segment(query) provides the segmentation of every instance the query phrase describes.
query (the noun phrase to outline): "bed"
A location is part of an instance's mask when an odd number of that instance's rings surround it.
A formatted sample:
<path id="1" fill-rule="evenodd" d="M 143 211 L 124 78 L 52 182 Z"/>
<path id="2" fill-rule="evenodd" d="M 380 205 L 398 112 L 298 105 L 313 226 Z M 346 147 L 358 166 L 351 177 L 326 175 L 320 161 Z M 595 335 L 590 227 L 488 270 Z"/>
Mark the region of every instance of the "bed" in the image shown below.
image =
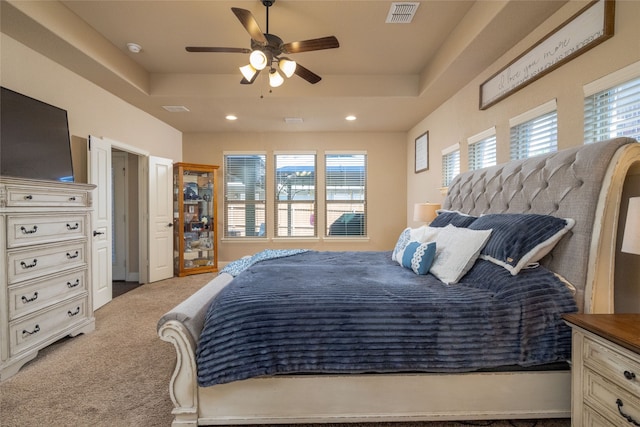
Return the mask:
<path id="1" fill-rule="evenodd" d="M 382 253 L 318 253 L 304 250 L 294 254 L 278 254 L 241 266 L 238 271 L 229 268 L 193 295 L 164 315 L 158 323 L 158 335 L 176 348 L 176 365 L 168 388 L 174 405 L 174 425 L 278 424 L 277 423 L 384 422 L 384 421 L 561 418 L 570 416 L 570 371 L 562 360 L 567 353 L 564 339 L 548 338 L 547 334 L 525 339 L 534 341 L 533 347 L 512 356 L 517 360 L 517 367 L 501 359 L 497 366 L 475 366 L 477 349 L 492 347 L 480 341 L 462 367 L 448 365 L 446 356 L 432 369 L 415 359 L 415 365 L 403 365 L 395 370 L 389 364 L 395 363 L 399 352 L 381 349 L 376 355 L 383 365 L 370 365 L 370 359 L 357 367 L 355 373 L 335 364 L 335 360 L 325 360 L 316 353 L 311 361 L 297 356 L 290 366 L 280 360 L 274 367 L 251 369 L 252 364 L 238 358 L 222 361 L 214 358 L 205 370 L 203 360 L 207 360 L 209 351 L 228 345 L 227 339 L 209 345 L 200 339 L 211 334 L 209 327 L 234 311 L 218 303 L 239 293 L 238 289 L 250 287 L 242 298 L 251 300 L 250 275 L 257 278 L 279 275 L 282 282 L 295 281 L 294 271 L 326 257 L 323 262 L 358 266 L 376 276 L 398 271 L 405 281 L 401 288 L 384 288 L 379 293 L 391 294 L 406 306 L 420 286 L 421 280 L 436 280 L 431 273 L 423 276 L 411 271 L 420 267 L 413 260 L 403 269 L 392 257 L 398 258 L 402 233 L 393 251 Z M 627 174 L 640 168 L 640 145 L 632 139 L 620 138 L 465 173 L 455 178 L 443 203 L 443 216 L 437 222 L 449 215 L 451 225 L 442 225 L 442 229 L 450 229 L 464 215 L 475 219 L 466 227 L 453 227 L 456 234 L 461 228 L 498 234 L 490 220 L 511 215 L 553 217 L 567 221 L 550 253 L 542 252 L 539 269 L 524 261 L 515 275 L 507 269 L 519 261 L 503 260 L 504 265 L 494 262 L 501 257 L 490 251 L 479 255 L 455 282 L 473 281 L 482 276 L 504 275 L 502 288 L 491 288 L 492 296 L 502 292 L 500 289 L 515 289 L 513 281 L 531 277 L 536 270 L 553 276 L 561 285 L 555 285 L 559 296 L 563 287 L 572 292 L 571 303 L 563 306 L 564 312 L 613 313 L 613 277 L 616 251 L 616 234 L 622 192 Z M 278 307 L 276 293 L 291 297 L 291 289 L 256 295 L 263 307 Z M 417 305 L 411 313 L 394 314 L 394 319 L 411 317 L 415 324 L 434 322 L 415 315 L 436 308 Z M 237 325 L 221 327 L 227 336 L 244 340 L 244 345 L 256 338 L 237 329 Z M 544 357 L 534 355 L 544 340 L 557 341 Z M 374 311 L 361 298 L 353 301 L 363 312 L 385 313 L 377 308 Z M 437 347 L 413 343 L 408 346 L 426 354 Z M 218 368 L 226 364 L 250 367 L 239 372 Z M 282 336 L 294 336 L 290 325 L 279 325 Z M 465 306 L 469 308 L 493 303 L 474 299 Z M 315 310 L 300 320 L 303 327 L 317 314 Z M 449 349 L 474 337 L 451 341 L 445 347 Z M 493 241 L 487 236 L 481 251 L 488 251 Z M 278 312 L 296 304 L 283 304 L 270 315 L 277 317 Z M 365 263 L 372 256 L 380 271 Z M 446 293 L 456 289 L 456 284 L 442 286 Z M 547 329 L 553 329 L 558 324 L 557 313 Z M 363 290 L 341 298 L 347 302 Z M 490 304 L 485 312 L 500 312 Z M 243 351 L 228 350 L 229 358 Z M 427 254 L 429 244 L 417 245 Z M 407 228 L 403 233 L 414 234 L 418 231 Z M 384 360 L 384 355 L 391 352 L 391 360 Z M 295 353 L 295 341 L 288 344 Z M 340 343 L 344 336 L 331 339 Z M 260 311 L 255 307 L 247 311 L 254 313 Z M 310 298 L 325 298 L 311 293 Z M 239 320 L 248 314 L 240 311 Z M 348 356 L 358 355 L 355 348 Z"/>

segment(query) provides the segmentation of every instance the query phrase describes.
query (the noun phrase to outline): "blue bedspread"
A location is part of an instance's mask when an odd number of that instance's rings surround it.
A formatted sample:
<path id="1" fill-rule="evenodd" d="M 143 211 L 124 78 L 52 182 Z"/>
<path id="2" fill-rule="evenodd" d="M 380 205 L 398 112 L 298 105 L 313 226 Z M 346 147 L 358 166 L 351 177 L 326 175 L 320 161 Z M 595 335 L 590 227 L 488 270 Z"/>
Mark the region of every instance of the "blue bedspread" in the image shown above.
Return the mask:
<path id="1" fill-rule="evenodd" d="M 309 251 L 296 255 L 260 261 L 239 274 L 211 303 L 197 349 L 198 382 L 200 386 L 208 386 L 260 376 L 290 373 L 430 372 L 459 372 L 511 365 L 531 366 L 570 359 L 571 332 L 560 316 L 577 310 L 572 294 L 553 274 L 542 267 L 524 271 L 513 277 L 507 270 L 480 259 L 459 284 L 447 286 L 431 275 L 419 276 L 390 260 L 390 252 L 323 252 Z"/>

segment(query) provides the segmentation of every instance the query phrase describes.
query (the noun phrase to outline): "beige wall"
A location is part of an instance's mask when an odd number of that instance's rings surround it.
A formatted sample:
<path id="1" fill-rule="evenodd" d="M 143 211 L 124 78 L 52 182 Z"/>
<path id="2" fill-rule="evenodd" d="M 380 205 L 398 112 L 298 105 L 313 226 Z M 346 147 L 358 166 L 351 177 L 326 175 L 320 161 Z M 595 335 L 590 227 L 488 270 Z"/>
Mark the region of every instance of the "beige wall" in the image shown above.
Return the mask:
<path id="1" fill-rule="evenodd" d="M 355 239 L 341 240 L 324 238 L 297 240 L 285 239 L 243 242 L 221 239 L 219 243 L 219 261 L 224 263 L 266 248 L 306 248 L 322 250 L 391 250 L 405 224 L 406 185 L 405 144 L 406 133 L 310 133 L 293 132 L 289 133 L 248 134 L 244 133 L 209 134 L 185 134 L 183 144 L 183 158 L 185 162 L 219 165 L 223 165 L 223 151 L 236 151 L 265 152 L 267 156 L 267 177 L 273 166 L 273 151 L 315 151 L 319 157 L 326 151 L 366 151 L 368 164 L 367 188 L 368 216 L 368 239 L 359 241 Z M 221 168 L 218 183 L 218 224 L 220 237 L 223 229 L 222 218 L 223 207 L 222 198 L 223 168 Z M 318 226 L 322 229 L 324 212 L 318 211 Z M 319 188 L 318 197 L 323 197 L 323 192 Z M 271 211 L 268 203 L 267 212 Z"/>
<path id="2" fill-rule="evenodd" d="M 569 3 L 459 92 L 413 128 L 407 135 L 407 165 L 412 165 L 414 139 L 428 129 L 430 137 L 430 169 L 427 173 L 413 174 L 410 168 L 407 177 L 407 206 L 422 200 L 441 201 L 444 197 L 440 192 L 442 167 L 441 162 L 441 150 L 459 142 L 461 149 L 461 171 L 468 170 L 467 138 L 495 126 L 497 133 L 498 164 L 509 160 L 509 119 L 555 98 L 557 102 L 558 120 L 558 147 L 562 149 L 583 144 L 583 86 L 604 76 L 640 60 L 640 1 L 616 0 L 615 36 L 506 98 L 484 111 L 479 110 L 479 85 L 582 8 L 587 3 L 573 1 Z M 615 276 L 616 286 L 616 312 L 640 312 L 640 263 L 629 260 L 636 255 L 618 253 Z M 625 196 L 640 195 L 640 181 L 633 176 L 625 187 Z M 407 223 L 412 223 L 408 210 Z"/>
<path id="3" fill-rule="evenodd" d="M 440 193 L 442 168 L 441 161 L 441 150 L 459 142 L 461 147 L 461 171 L 467 170 L 467 138 L 495 126 L 497 131 L 498 162 L 502 163 L 509 160 L 509 119 L 553 99 L 557 99 L 559 149 L 583 144 L 583 85 L 640 60 L 640 1 L 616 0 L 615 36 L 485 110 L 479 110 L 479 86 L 496 72 L 564 22 L 587 3 L 571 1 L 454 96 L 408 132 L 406 144 L 408 148 L 406 162 L 408 166 L 407 183 L 407 206 L 412 206 L 416 202 L 427 200 L 442 201 L 443 197 Z M 412 173 L 414 139 L 428 129 L 430 138 L 430 171 L 418 174 Z M 407 223 L 412 223 L 408 210 Z"/>
<path id="4" fill-rule="evenodd" d="M 133 146 L 157 156 L 180 161 L 182 154 L 182 133 L 125 102 L 119 98 L 18 42 L 5 34 L 0 34 L 0 84 L 5 87 L 67 110 L 73 150 L 74 169 L 78 177 L 77 182 L 86 182 L 86 141 L 89 134 L 110 139 Z"/>

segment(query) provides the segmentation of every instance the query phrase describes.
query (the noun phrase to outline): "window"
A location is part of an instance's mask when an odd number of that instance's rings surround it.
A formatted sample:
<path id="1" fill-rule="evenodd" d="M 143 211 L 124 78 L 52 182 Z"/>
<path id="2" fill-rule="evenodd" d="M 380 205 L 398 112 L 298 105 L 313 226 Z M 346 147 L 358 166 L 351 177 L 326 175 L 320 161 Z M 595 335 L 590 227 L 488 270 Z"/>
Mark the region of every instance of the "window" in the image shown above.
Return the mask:
<path id="1" fill-rule="evenodd" d="M 585 143 L 591 143 L 617 137 L 630 137 L 640 140 L 640 61 L 616 72 L 585 86 L 584 117 L 584 135 Z"/>
<path id="2" fill-rule="evenodd" d="M 266 238 L 265 225 L 266 220 L 265 203 L 265 154 L 224 154 L 224 238 L 240 238 L 251 237 Z"/>
<path id="3" fill-rule="evenodd" d="M 316 189 L 316 154 L 275 154 L 275 166 L 276 170 L 275 177 L 275 237 L 312 237 L 317 236 L 315 223 Z"/>
<path id="4" fill-rule="evenodd" d="M 486 131 L 480 133 L 469 138 L 468 139 L 469 167 L 470 170 L 474 170 L 496 165 L 496 130 L 494 126 Z"/>
<path id="5" fill-rule="evenodd" d="M 366 217 L 366 185 L 367 179 L 366 162 L 367 158 L 365 153 L 357 153 L 345 154 L 338 153 L 334 154 L 325 154 L 325 160 L 326 236 L 367 236 Z"/>
<path id="6" fill-rule="evenodd" d="M 555 98 L 554 100 L 514 118 L 509 121 L 511 132 L 511 159 L 522 159 L 556 151 L 557 151 L 557 110 Z"/>
<path id="7" fill-rule="evenodd" d="M 448 187 L 452 180 L 456 176 L 460 173 L 460 147 L 458 143 L 452 146 L 447 148 L 442 151 L 442 180 L 443 187 Z"/>

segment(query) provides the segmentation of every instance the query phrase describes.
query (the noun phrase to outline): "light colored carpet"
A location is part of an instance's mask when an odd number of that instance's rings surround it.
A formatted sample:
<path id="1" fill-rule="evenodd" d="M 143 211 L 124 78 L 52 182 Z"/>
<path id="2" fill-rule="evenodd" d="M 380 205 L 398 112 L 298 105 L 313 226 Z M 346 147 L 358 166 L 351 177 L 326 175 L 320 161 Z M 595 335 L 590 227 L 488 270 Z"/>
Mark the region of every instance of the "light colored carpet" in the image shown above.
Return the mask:
<path id="1" fill-rule="evenodd" d="M 175 361 L 175 352 L 171 344 L 161 341 L 156 334 L 156 322 L 163 314 L 213 278 L 214 274 L 202 274 L 179 279 L 175 278 L 141 286 L 117 298 L 96 312 L 96 330 L 90 334 L 64 339 L 40 351 L 38 357 L 26 365 L 13 377 L 0 384 L 0 425 L 4 427 L 39 426 L 107 426 L 111 427 L 138 426 L 169 426 L 172 419 L 168 385 Z M 570 420 L 518 420 L 520 421 L 436 422 L 387 424 L 396 427 L 430 427 L 477 426 L 510 427 L 570 427 Z M 336 427 L 338 424 L 326 424 L 321 427 Z"/>

